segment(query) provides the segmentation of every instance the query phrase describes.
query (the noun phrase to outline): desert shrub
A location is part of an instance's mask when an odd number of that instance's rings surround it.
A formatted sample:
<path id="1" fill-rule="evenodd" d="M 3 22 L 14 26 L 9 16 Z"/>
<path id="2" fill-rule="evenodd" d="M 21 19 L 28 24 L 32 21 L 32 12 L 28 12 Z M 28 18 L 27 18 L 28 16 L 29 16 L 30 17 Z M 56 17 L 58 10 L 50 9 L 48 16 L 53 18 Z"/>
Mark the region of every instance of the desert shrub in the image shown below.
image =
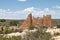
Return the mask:
<path id="1" fill-rule="evenodd" d="M 50 40 L 51 38 L 51 37 L 50 33 L 43 33 L 45 34 L 40 34 L 38 38 L 36 39 L 39 40 Z"/>
<path id="2" fill-rule="evenodd" d="M 39 29 L 35 32 L 28 33 L 26 40 L 50 40 L 52 36 L 50 35 L 52 34 L 44 32 L 47 30 L 44 28 L 40 28 L 43 26 L 37 28 Z M 30 26 L 29 29 L 32 30 L 36 27 L 34 26 Z"/>
<path id="3" fill-rule="evenodd" d="M 50 40 L 52 36 L 51 35 L 50 33 L 46 33 L 44 29 L 45 28 L 41 28 L 42 26 L 35 32 L 27 32 L 27 34 L 23 37 L 26 37 L 22 39 L 22 37 L 18 36 L 18 37 L 6 38 L 2 38 L 4 37 L 0 36 L 0 40 Z M 7 29 L 3 32 L 6 34 L 14 32 L 13 28 L 12 30 L 7 30 Z M 27 29 L 32 30 L 36 27 L 35 26 L 31 26 Z M 22 32 L 22 30 L 19 31 Z M 44 30 L 44 31 L 43 32 L 43 30 Z"/>
<path id="4" fill-rule="evenodd" d="M 17 26 L 18 23 L 19 25 L 19 21 L 11 21 L 10 24 L 10 26 Z"/>
<path id="5" fill-rule="evenodd" d="M 18 37 L 13 36 L 12 38 L 7 38 L 2 36 L 4 35 L 0 35 L 0 40 L 23 40 L 21 36 L 16 36 Z"/>
<path id="6" fill-rule="evenodd" d="M 35 27 L 36 26 L 30 25 L 28 29 L 31 30 L 33 30 Z"/>
<path id="7" fill-rule="evenodd" d="M 60 33 L 58 32 L 53 34 L 56 36 L 60 35 Z"/>

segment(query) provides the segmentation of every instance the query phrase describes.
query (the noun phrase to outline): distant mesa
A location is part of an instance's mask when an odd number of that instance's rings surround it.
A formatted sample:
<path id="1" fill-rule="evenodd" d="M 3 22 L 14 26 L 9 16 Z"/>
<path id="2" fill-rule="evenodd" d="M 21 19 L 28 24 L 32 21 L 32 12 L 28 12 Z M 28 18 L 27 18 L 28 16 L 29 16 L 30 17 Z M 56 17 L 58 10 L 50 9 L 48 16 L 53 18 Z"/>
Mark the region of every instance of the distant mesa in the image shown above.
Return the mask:
<path id="1" fill-rule="evenodd" d="M 30 13 L 27 17 L 27 18 L 20 27 L 20 28 L 24 30 L 25 29 L 27 28 L 31 25 L 42 25 L 50 28 L 51 26 L 51 15 L 43 15 L 43 18 L 37 17 L 38 18 L 32 17 L 32 13 Z"/>

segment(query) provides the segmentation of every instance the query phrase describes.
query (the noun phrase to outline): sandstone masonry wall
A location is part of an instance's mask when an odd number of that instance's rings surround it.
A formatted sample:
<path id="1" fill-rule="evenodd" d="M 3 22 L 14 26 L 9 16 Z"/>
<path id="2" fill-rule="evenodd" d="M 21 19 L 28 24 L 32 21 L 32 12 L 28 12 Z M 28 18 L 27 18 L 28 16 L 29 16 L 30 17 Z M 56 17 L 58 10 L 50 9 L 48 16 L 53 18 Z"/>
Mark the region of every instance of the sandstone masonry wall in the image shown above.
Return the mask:
<path id="1" fill-rule="evenodd" d="M 32 17 L 32 14 L 30 13 L 27 18 L 24 22 L 20 27 L 21 29 L 25 29 L 29 27 L 30 25 L 34 25 L 34 26 L 38 24 L 41 25 L 48 27 L 51 27 L 51 15 L 48 15 L 44 16 L 43 14 L 43 18 L 38 18 Z"/>

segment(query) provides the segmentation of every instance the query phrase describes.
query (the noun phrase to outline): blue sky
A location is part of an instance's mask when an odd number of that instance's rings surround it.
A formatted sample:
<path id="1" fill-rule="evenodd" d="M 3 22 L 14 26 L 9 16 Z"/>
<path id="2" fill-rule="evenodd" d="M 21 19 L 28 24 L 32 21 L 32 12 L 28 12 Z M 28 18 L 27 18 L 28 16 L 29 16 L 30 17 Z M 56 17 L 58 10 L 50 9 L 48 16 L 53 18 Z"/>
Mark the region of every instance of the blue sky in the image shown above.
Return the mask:
<path id="1" fill-rule="evenodd" d="M 57 19 L 55 18 L 59 19 L 60 17 L 60 0 L 0 0 L 0 18 L 5 19 L 22 19 L 26 18 L 27 14 L 30 14 L 26 12 L 30 10 L 34 11 L 33 12 L 32 14 L 35 16 L 39 16 L 40 14 L 40 17 L 42 13 L 42 15 L 47 14 L 51 14 L 53 19 L 54 18 Z"/>

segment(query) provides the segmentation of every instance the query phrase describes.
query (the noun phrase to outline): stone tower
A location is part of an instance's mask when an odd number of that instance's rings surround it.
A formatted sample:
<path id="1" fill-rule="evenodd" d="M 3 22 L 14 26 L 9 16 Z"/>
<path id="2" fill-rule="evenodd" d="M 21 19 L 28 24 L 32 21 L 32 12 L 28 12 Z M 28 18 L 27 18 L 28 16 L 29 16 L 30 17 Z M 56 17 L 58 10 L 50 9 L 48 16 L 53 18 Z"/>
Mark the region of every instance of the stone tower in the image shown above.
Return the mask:
<path id="1" fill-rule="evenodd" d="M 32 17 L 32 16 L 31 12 L 27 17 L 27 18 L 24 22 L 20 27 L 20 29 L 24 29 L 23 30 L 27 28 L 31 25 L 35 25 L 34 26 L 38 24 L 39 25 L 41 25 L 51 28 L 51 15 L 44 15 L 42 18 L 38 17 L 39 18 Z"/>
<path id="2" fill-rule="evenodd" d="M 47 16 L 43 16 L 43 25 L 49 27 L 51 27 L 51 15 L 45 15 Z"/>
<path id="3" fill-rule="evenodd" d="M 32 14 L 30 13 L 27 18 L 21 26 L 20 29 L 25 29 L 29 27 L 31 24 L 32 26 Z"/>

